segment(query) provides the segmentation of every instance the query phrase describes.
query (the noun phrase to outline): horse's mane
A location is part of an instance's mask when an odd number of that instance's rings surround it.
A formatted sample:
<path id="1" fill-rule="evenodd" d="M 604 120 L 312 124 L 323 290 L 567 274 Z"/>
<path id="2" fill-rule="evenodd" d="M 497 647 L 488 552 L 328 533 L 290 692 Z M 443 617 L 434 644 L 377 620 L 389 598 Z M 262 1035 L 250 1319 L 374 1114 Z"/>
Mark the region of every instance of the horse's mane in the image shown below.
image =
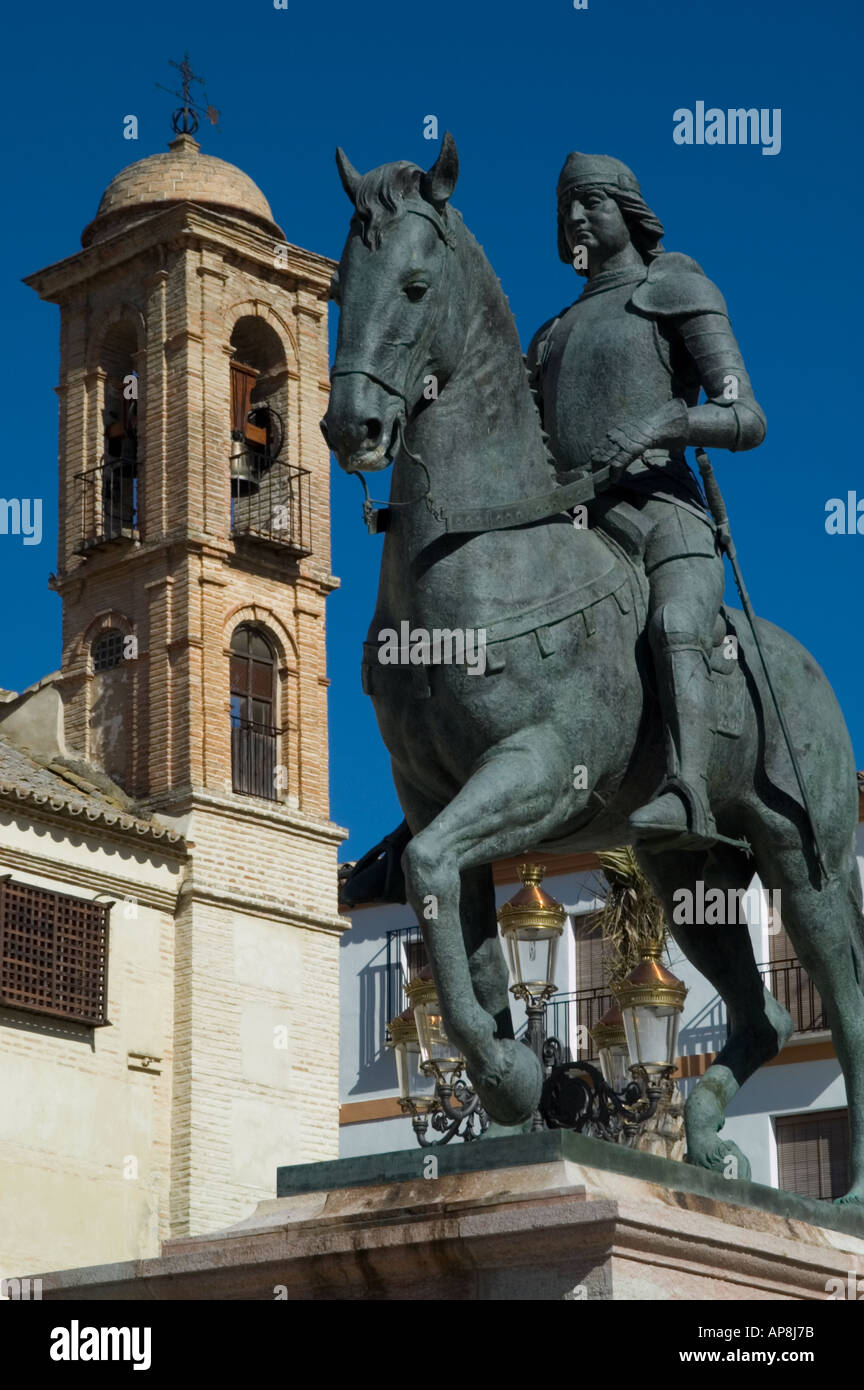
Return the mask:
<path id="1" fill-rule="evenodd" d="M 399 161 L 373 169 L 362 176 L 355 195 L 356 216 L 359 220 L 364 244 L 375 250 L 380 246 L 382 230 L 398 210 L 399 202 L 414 197 L 419 197 L 419 182 L 423 172 L 418 166 L 406 161 Z"/>

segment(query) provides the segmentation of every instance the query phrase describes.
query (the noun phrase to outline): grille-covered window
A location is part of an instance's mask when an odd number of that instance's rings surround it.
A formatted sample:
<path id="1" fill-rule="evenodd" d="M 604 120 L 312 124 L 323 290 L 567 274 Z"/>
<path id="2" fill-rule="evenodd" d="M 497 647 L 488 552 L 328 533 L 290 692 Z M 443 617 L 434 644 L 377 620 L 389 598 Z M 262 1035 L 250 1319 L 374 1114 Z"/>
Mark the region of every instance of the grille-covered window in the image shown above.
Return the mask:
<path id="1" fill-rule="evenodd" d="M 124 648 L 124 634 L 121 630 L 114 628 L 109 628 L 98 637 L 94 643 L 92 651 L 94 673 L 115 668 L 122 664 Z"/>
<path id="2" fill-rule="evenodd" d="M 95 1027 L 107 1024 L 108 923 L 111 903 L 91 901 L 13 881 L 9 876 L 0 880 L 0 1005 L 77 1021 Z"/>

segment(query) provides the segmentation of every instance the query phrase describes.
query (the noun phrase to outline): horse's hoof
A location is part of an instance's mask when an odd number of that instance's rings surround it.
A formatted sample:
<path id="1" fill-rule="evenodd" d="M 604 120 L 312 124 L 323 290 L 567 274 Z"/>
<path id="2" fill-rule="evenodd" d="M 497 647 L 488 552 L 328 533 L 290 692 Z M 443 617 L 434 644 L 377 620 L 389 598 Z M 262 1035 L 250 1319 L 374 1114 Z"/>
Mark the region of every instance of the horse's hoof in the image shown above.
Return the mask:
<path id="1" fill-rule="evenodd" d="M 718 1172 L 728 1179 L 749 1181 L 751 1177 L 751 1167 L 747 1157 L 734 1141 L 717 1139 L 703 1149 L 697 1150 L 688 1145 L 686 1160 L 689 1164 L 703 1168 L 709 1171 Z"/>
<path id="2" fill-rule="evenodd" d="M 502 1064 L 493 1076 L 478 1078 L 472 1075 L 470 1079 L 488 1116 L 500 1125 L 510 1126 L 519 1125 L 531 1117 L 538 1107 L 543 1084 L 542 1066 L 533 1050 L 521 1042 L 505 1039 L 497 1042 L 502 1054 Z"/>

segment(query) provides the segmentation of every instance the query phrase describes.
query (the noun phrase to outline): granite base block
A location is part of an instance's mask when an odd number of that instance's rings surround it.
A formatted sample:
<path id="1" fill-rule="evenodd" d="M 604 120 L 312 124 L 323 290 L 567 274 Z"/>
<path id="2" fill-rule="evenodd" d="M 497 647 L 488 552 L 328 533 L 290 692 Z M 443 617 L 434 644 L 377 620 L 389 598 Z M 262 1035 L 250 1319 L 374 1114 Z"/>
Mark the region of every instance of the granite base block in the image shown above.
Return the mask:
<path id="1" fill-rule="evenodd" d="M 43 1300 L 159 1299 L 560 1301 L 565 1300 L 827 1300 L 832 1280 L 864 1277 L 864 1211 L 811 1201 L 564 1132 L 559 1132 L 279 1169 L 279 1195 L 228 1231 L 169 1240 L 156 1259 L 43 1274 Z"/>

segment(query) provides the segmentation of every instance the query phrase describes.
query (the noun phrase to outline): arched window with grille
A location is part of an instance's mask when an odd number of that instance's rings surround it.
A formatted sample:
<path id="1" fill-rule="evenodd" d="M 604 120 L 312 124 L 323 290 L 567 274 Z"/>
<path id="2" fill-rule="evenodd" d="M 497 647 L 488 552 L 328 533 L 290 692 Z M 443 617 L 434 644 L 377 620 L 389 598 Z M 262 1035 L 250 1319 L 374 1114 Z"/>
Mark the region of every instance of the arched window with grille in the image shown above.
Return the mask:
<path id="1" fill-rule="evenodd" d="M 130 739 L 129 735 L 133 677 L 129 658 L 134 650 L 134 638 L 118 627 L 110 626 L 101 630 L 91 642 L 90 651 L 92 676 L 89 694 L 88 731 L 89 758 L 122 786 L 127 786 L 131 765 Z"/>
<path id="2" fill-rule="evenodd" d="M 235 630 L 230 643 L 230 673 L 232 784 L 234 791 L 277 801 L 277 745 L 281 731 L 276 726 L 276 657 L 270 641 L 260 629 L 250 624 L 242 624 Z"/>
<path id="3" fill-rule="evenodd" d="M 121 665 L 124 657 L 124 649 L 125 635 L 121 629 L 112 627 L 105 630 L 94 641 L 92 649 L 93 672 L 97 673 L 115 668 Z"/>

